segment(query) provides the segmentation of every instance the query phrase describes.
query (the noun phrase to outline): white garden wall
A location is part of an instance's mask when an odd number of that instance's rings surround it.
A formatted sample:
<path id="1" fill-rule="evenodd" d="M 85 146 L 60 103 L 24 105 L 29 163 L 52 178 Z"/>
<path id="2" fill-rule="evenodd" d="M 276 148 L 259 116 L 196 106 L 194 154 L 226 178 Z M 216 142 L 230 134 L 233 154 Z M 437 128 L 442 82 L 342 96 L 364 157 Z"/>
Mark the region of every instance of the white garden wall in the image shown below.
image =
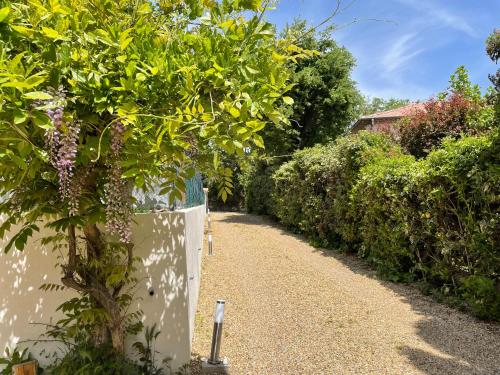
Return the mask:
<path id="1" fill-rule="evenodd" d="M 142 266 L 137 267 L 139 283 L 136 290 L 134 308 L 144 311 L 144 324 L 148 326 L 156 323 L 161 332 L 156 342 L 157 359 L 160 363 L 163 358 L 170 358 L 173 369 L 189 361 L 200 282 L 201 257 L 204 231 L 205 204 L 197 207 L 170 212 L 139 214 L 135 216 L 135 223 L 133 227 L 133 239 L 135 243 L 135 255 L 142 258 Z M 0 352 L 6 347 L 30 345 L 32 354 L 43 364 L 47 363 L 44 353 L 54 352 L 58 345 L 53 343 L 39 343 L 33 348 L 33 343 L 17 344 L 22 341 L 37 339 L 45 330 L 43 323 L 54 323 L 62 316 L 55 311 L 60 303 L 74 295 L 71 291 L 45 292 L 37 290 L 42 283 L 60 283 L 60 268 L 54 266 L 60 256 L 59 252 L 54 252 L 40 243 L 40 238 L 47 235 L 48 231 L 44 229 L 35 235 L 23 252 L 15 250 L 5 255 L 3 249 L 8 240 L 8 236 L 0 241 Z M 155 295 L 150 296 L 149 290 L 152 286 Z M 129 347 L 136 339 L 129 338 Z M 10 233 L 16 233 L 14 227 Z"/>

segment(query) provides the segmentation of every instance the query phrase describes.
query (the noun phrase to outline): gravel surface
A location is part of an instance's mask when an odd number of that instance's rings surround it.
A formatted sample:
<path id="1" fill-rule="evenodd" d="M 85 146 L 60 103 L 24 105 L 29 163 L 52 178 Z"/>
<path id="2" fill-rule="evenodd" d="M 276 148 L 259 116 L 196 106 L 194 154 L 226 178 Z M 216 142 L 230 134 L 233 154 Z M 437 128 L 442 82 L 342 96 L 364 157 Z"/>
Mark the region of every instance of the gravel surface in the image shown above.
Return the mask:
<path id="1" fill-rule="evenodd" d="M 209 355 L 215 301 L 220 298 L 226 299 L 226 312 L 221 352 L 230 360 L 231 374 L 375 374 L 416 374 L 491 375 L 500 374 L 500 325 L 484 322 L 435 302 L 412 287 L 379 280 L 363 262 L 353 257 L 311 247 L 301 237 L 289 233 L 263 217 L 232 213 L 213 213 L 213 226 L 214 256 L 210 257 L 204 254 L 200 296 L 193 347 L 192 374 L 201 373 L 196 358 Z"/>

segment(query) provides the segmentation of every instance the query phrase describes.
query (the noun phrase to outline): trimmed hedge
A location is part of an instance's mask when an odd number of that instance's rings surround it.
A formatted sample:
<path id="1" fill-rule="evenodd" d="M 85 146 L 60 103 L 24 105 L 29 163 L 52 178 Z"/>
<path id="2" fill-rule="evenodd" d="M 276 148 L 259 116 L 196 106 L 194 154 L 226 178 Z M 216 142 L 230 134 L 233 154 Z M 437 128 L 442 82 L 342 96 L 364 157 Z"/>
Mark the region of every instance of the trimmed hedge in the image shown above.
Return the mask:
<path id="1" fill-rule="evenodd" d="M 357 179 L 361 167 L 375 158 L 385 155 L 400 154 L 400 149 L 396 146 L 385 136 L 379 133 L 361 132 L 355 136 L 344 137 L 331 144 L 317 146 L 296 152 L 291 161 L 282 165 L 272 176 L 274 183 L 273 198 L 275 215 L 287 226 L 308 234 L 315 244 L 323 246 L 329 246 L 340 245 L 357 241 L 352 213 L 350 209 L 349 198 L 352 187 Z"/>
<path id="2" fill-rule="evenodd" d="M 272 176 L 275 171 L 279 167 L 278 160 L 274 159 L 255 159 L 252 164 L 239 175 L 239 182 L 243 188 L 244 196 L 244 205 L 247 212 L 262 215 L 267 215 L 274 216 L 274 204 L 272 199 L 273 183 Z"/>
<path id="3" fill-rule="evenodd" d="M 444 140 L 442 148 L 431 152 L 426 158 L 419 160 L 405 153 L 382 134 L 362 132 L 357 135 L 342 138 L 331 144 L 298 151 L 272 175 L 272 205 L 274 214 L 284 224 L 307 235 L 315 245 L 355 251 L 370 262 L 380 274 L 392 280 L 405 282 L 421 280 L 434 293 L 471 310 L 480 317 L 500 320 L 500 144 L 498 135 L 466 137 L 456 140 Z"/>

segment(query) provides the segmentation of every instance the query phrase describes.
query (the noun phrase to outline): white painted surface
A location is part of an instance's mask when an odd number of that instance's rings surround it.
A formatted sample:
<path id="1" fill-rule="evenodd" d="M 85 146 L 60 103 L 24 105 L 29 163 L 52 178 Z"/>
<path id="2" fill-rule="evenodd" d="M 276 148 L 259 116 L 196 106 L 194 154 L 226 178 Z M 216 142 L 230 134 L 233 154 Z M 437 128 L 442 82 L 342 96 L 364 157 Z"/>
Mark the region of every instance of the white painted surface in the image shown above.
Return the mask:
<path id="1" fill-rule="evenodd" d="M 156 342 L 157 358 L 159 363 L 165 358 L 172 358 L 171 364 L 174 369 L 190 361 L 191 345 L 200 281 L 201 258 L 204 230 L 205 205 L 172 212 L 140 214 L 136 215 L 133 230 L 133 238 L 135 245 L 135 255 L 141 257 L 143 266 L 138 266 L 138 275 L 139 282 L 136 289 L 134 307 L 144 312 L 144 324 L 148 326 L 156 323 L 161 332 Z M 45 327 L 39 323 L 49 324 L 54 323 L 63 316 L 54 310 L 65 300 L 75 295 L 72 291 L 47 292 L 39 291 L 39 286 L 44 283 L 53 283 L 60 284 L 60 268 L 55 265 L 61 255 L 40 243 L 40 239 L 49 233 L 45 228 L 35 235 L 23 252 L 14 250 L 7 254 L 3 254 L 3 249 L 8 240 L 8 235 L 0 243 L 0 343 L 0 352 L 7 346 L 13 347 L 24 340 L 35 340 L 45 331 Z M 31 347 L 31 353 L 43 364 L 47 362 L 41 351 L 51 352 L 58 348 L 54 343 L 39 343 L 33 348 L 31 343 L 19 344 Z M 137 338 L 128 338 L 129 347 Z M 154 296 L 149 295 L 149 288 L 154 289 Z M 16 233 L 13 227 L 12 234 Z"/>

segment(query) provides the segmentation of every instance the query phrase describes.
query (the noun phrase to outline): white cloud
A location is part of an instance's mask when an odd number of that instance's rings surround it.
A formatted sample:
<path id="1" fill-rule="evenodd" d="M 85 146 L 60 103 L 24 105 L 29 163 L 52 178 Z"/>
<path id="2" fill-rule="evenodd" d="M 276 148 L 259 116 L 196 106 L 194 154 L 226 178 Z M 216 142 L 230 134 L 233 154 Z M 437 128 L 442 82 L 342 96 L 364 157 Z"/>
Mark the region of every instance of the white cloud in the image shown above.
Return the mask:
<path id="1" fill-rule="evenodd" d="M 439 6 L 436 1 L 430 2 L 426 0 L 396 0 L 400 3 L 411 7 L 418 11 L 421 11 L 436 22 L 444 26 L 449 27 L 462 32 L 471 37 L 478 37 L 478 34 L 472 26 L 462 17 L 445 8 Z"/>
<path id="2" fill-rule="evenodd" d="M 435 93 L 428 88 L 417 84 L 410 83 L 409 81 L 403 82 L 389 82 L 385 85 L 379 84 L 373 85 L 365 80 L 364 83 L 357 85 L 363 94 L 369 97 L 379 97 L 387 99 L 394 98 L 409 99 L 415 101 L 420 101 L 425 100 L 433 96 Z"/>
<path id="3" fill-rule="evenodd" d="M 382 65 L 384 69 L 384 73 L 387 74 L 393 73 L 397 70 L 399 70 L 405 66 L 408 66 L 410 61 L 426 50 L 423 48 L 418 48 L 419 41 L 415 32 L 410 33 L 407 33 L 397 38 L 395 42 L 391 43 L 390 47 L 381 60 Z"/>

